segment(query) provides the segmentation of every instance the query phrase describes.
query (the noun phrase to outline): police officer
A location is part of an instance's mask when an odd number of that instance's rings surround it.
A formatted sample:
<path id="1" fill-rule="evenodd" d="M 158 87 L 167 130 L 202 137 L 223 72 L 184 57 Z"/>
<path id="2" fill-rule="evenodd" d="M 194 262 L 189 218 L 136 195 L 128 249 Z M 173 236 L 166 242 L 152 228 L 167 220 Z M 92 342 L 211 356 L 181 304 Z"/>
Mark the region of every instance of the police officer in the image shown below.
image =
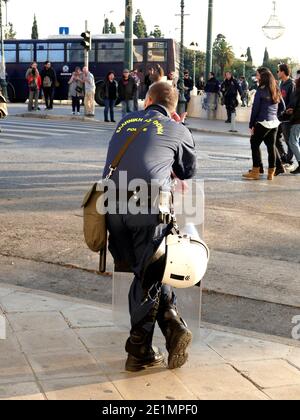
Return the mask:
<path id="1" fill-rule="evenodd" d="M 192 335 L 178 313 L 176 307 L 176 297 L 171 287 L 159 283 L 154 272 L 150 282 L 146 283 L 143 279 L 143 273 L 162 240 L 171 228 L 166 221 L 162 221 L 159 214 L 152 212 L 136 214 L 109 214 L 107 218 L 109 234 L 109 248 L 117 266 L 129 265 L 135 276 L 129 294 L 129 306 L 132 328 L 126 344 L 127 359 L 126 366 L 127 371 L 135 372 L 163 362 L 163 354 L 151 345 L 156 321 L 166 338 L 166 347 L 169 354 L 168 365 L 170 369 L 179 368 L 185 364 L 188 358 L 187 349 L 192 339 Z M 134 132 L 138 132 L 135 141 L 131 144 L 111 179 L 119 189 L 124 181 L 124 174 L 126 174 L 127 189 L 130 182 L 135 179 L 142 179 L 149 185 L 155 181 L 162 189 L 171 191 L 172 181 L 174 175 L 182 180 L 191 179 L 196 173 L 196 154 L 194 140 L 189 130 L 183 125 L 172 120 L 171 116 L 175 111 L 178 100 L 178 91 L 166 82 L 157 82 L 150 87 L 145 104 L 145 110 L 133 113 L 123 119 L 119 124 L 110 143 L 103 176 L 106 177 L 110 171 L 110 166 L 129 136 Z M 128 191 L 128 197 L 133 195 Z"/>

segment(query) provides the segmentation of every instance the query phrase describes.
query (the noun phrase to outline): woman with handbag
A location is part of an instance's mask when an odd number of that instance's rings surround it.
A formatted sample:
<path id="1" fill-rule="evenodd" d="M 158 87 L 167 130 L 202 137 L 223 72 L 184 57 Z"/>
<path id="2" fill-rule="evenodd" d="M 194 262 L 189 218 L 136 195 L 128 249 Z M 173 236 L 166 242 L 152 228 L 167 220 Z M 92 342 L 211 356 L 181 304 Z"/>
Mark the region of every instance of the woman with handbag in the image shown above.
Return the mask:
<path id="1" fill-rule="evenodd" d="M 26 74 L 27 84 L 28 82 L 29 94 L 28 111 L 30 112 L 34 110 L 35 111 L 39 110 L 38 102 L 39 98 L 40 91 L 42 84 L 42 82 L 41 77 L 37 68 L 37 63 L 34 62 L 28 70 Z"/>
<path id="2" fill-rule="evenodd" d="M 69 83 L 70 87 L 69 93 L 72 99 L 72 114 L 75 115 L 75 114 L 80 115 L 80 113 L 81 101 L 84 96 L 84 83 L 81 69 L 80 67 L 76 67 L 74 73 L 73 73 L 71 78 L 68 83 Z"/>
<path id="3" fill-rule="evenodd" d="M 279 104 L 284 102 L 283 101 L 281 93 L 274 77 L 270 70 L 266 69 L 263 71 L 257 70 L 257 79 L 259 82 L 259 87 L 256 93 L 251 116 L 249 127 L 251 131 L 251 144 L 253 164 L 253 169 L 249 172 L 243 175 L 243 177 L 249 180 L 259 180 L 261 175 L 262 157 L 260 147 L 263 141 L 267 147 L 268 153 L 269 163 L 268 180 L 273 181 L 276 169 L 276 147 L 275 147 L 277 131 L 280 124 L 278 117 Z"/>

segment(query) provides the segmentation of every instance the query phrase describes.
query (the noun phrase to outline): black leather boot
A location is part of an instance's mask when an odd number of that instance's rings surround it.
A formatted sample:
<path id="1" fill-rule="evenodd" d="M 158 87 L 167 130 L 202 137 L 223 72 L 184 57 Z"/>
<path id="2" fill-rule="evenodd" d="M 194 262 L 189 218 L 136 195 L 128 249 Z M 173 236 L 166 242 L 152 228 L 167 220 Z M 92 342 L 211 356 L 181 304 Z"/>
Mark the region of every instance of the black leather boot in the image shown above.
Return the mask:
<path id="1" fill-rule="evenodd" d="M 152 342 L 153 330 L 150 334 L 141 329 L 131 330 L 131 335 L 127 341 L 125 349 L 128 354 L 128 356 L 125 367 L 127 371 L 132 372 L 137 372 L 143 370 L 148 367 L 151 367 L 163 364 L 164 360 L 164 355 L 156 348 L 152 346 Z"/>
<path id="2" fill-rule="evenodd" d="M 175 307 L 173 307 L 166 310 L 163 315 L 158 321 L 160 328 L 166 339 L 166 348 L 169 353 L 168 364 L 169 369 L 176 369 L 181 367 L 187 362 L 188 358 L 187 348 L 191 344 L 192 340 L 192 335 L 191 331 L 187 327 L 187 325 L 183 319 L 179 315 Z"/>

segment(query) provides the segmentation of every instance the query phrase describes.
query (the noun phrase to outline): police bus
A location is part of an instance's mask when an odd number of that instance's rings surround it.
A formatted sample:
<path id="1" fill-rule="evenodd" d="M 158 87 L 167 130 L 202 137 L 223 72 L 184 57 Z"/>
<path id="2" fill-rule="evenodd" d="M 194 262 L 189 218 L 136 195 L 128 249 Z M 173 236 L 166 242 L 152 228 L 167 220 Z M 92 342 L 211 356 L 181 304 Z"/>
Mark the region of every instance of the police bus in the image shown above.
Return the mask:
<path id="1" fill-rule="evenodd" d="M 5 40 L 5 54 L 9 101 L 14 102 L 25 102 L 28 96 L 28 88 L 25 79 L 26 72 L 32 62 L 37 61 L 39 70 L 42 70 L 44 61 L 49 60 L 56 71 L 58 80 L 58 84 L 55 90 L 55 99 L 60 100 L 68 99 L 68 82 L 76 66 L 83 66 L 84 58 L 84 50 L 81 44 L 82 38 L 69 35 L 63 36 L 52 36 L 47 39 L 35 40 Z M 93 36 L 92 48 L 89 58 L 90 71 L 94 74 L 97 86 L 95 98 L 97 103 L 101 105 L 101 85 L 109 71 L 114 71 L 119 79 L 122 75 L 124 56 L 124 35 L 105 35 Z M 145 39 L 134 39 L 133 55 L 134 59 L 134 68 L 146 74 L 148 68 L 158 64 L 165 70 L 166 74 L 170 71 L 178 70 L 179 64 L 178 44 L 172 39 L 160 39 L 149 38 Z"/>

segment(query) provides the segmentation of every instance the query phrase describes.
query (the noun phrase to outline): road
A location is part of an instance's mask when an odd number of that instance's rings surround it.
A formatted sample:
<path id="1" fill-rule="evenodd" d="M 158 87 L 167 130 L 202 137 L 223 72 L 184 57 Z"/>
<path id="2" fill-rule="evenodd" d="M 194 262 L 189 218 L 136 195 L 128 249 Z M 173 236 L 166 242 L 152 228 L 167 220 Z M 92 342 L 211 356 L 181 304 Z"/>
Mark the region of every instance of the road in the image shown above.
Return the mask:
<path id="1" fill-rule="evenodd" d="M 0 151 L 0 282 L 4 282 L 76 296 L 107 303 L 111 298 L 111 282 L 109 276 L 100 276 L 94 273 L 98 265 L 97 256 L 90 253 L 83 244 L 81 200 L 88 187 L 101 176 L 108 143 L 113 131 L 113 126 L 90 122 L 38 120 L 11 117 L 1 124 Z M 299 177 L 283 176 L 270 183 L 265 179 L 259 182 L 242 181 L 241 174 L 250 168 L 249 140 L 243 138 L 195 134 L 199 163 L 198 177 L 205 179 L 206 207 L 205 238 L 212 251 L 212 257 L 205 283 L 206 290 L 203 305 L 203 317 L 207 321 L 289 337 L 292 316 L 300 314 L 300 231 L 299 212 L 300 208 Z M 112 261 L 107 268 L 112 271 Z"/>

